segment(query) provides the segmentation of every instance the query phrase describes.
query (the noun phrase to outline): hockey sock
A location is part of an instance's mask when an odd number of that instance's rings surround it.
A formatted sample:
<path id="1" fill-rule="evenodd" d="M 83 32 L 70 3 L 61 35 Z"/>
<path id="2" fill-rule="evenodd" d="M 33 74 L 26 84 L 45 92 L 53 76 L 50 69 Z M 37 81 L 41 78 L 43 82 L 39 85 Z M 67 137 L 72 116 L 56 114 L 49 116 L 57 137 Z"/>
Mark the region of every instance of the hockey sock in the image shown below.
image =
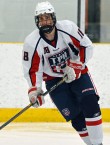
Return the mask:
<path id="1" fill-rule="evenodd" d="M 81 138 L 86 144 L 87 145 L 92 145 L 92 144 L 89 137 L 88 132 L 87 130 L 83 131 L 78 131 L 79 134 Z"/>
<path id="2" fill-rule="evenodd" d="M 100 116 L 93 118 L 86 118 L 86 125 L 90 138 L 91 141 L 93 145 L 99 144 L 102 143 L 103 136 L 102 129 L 102 121 L 101 114 Z"/>
<path id="3" fill-rule="evenodd" d="M 90 139 L 93 145 L 97 144 L 101 144 L 103 139 L 102 124 L 102 119 L 100 109 L 97 98 L 98 97 L 94 94 L 86 96 L 85 96 L 81 103 L 82 109 L 85 117 L 86 125 Z"/>
<path id="4" fill-rule="evenodd" d="M 72 125 L 78 133 L 81 138 L 86 144 L 87 145 L 92 145 L 92 144 L 89 137 L 85 122 L 85 119 L 82 111 L 75 119 L 71 121 Z"/>

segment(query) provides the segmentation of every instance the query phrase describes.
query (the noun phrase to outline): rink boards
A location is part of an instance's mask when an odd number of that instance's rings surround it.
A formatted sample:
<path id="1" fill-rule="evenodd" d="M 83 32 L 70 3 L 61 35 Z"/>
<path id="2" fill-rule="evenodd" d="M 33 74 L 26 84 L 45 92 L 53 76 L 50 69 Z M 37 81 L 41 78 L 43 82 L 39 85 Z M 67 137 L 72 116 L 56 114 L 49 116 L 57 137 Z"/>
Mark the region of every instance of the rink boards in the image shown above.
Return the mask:
<path id="1" fill-rule="evenodd" d="M 33 109 L 35 108 L 31 108 L 26 111 L 16 119 L 13 121 L 18 122 L 65 122 L 64 118 L 61 115 L 57 109 L 45 108 L 41 108 Z M 21 111 L 22 108 L 0 108 L 0 122 L 6 122 L 8 120 L 20 111 Z M 110 108 L 103 108 L 102 110 L 101 108 L 102 114 L 102 118 L 104 122 L 110 122 Z"/>

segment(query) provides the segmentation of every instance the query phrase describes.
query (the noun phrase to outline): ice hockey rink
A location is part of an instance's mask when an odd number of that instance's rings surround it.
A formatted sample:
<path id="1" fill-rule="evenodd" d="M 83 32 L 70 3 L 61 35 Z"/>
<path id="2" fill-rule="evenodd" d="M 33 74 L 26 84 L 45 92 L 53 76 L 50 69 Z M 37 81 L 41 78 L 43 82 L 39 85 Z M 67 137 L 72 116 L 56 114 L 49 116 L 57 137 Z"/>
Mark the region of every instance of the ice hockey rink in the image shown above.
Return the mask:
<path id="1" fill-rule="evenodd" d="M 9 125 L 4 128 L 0 131 L 0 145 L 84 145 L 84 144 L 74 129 L 72 128 L 70 123 L 10 123 Z M 104 123 L 103 125 L 104 135 L 104 139 L 103 144 L 105 145 L 109 145 L 110 143 L 110 123 Z"/>
<path id="2" fill-rule="evenodd" d="M 27 122 L 21 123 L 15 123 L 11 122 L 10 124 L 1 130 L 0 131 L 0 145 L 85 145 L 82 141 L 79 136 L 72 127 L 70 123 L 32 123 L 34 122 L 28 123 Z M 2 63 L 1 62 L 0 79 L 1 82 L 0 87 L 1 96 L 0 104 L 0 108 L 24 108 L 29 102 L 27 95 L 27 85 L 23 77 L 21 64 L 21 60 L 22 44 L 5 44 L 1 44 L 0 48 L 1 52 L 0 59 Z M 110 48 L 109 50 L 110 45 L 97 45 L 95 50 L 95 54 L 93 58 L 93 63 L 88 64 L 90 65 L 91 72 L 96 83 L 97 87 L 100 92 L 100 104 L 102 108 L 110 108 L 109 86 L 110 86 L 110 74 L 110 68 L 105 66 L 105 63 L 109 66 L 110 62 L 110 57 L 106 58 L 106 54 L 110 54 Z M 105 145 L 109 145 L 110 143 L 110 123 L 105 123 L 105 121 L 103 125 L 104 135 L 104 139 L 103 144 Z M 46 98 L 46 102 L 44 107 L 48 107 L 52 108 L 54 107 L 52 103 L 51 104 L 47 94 Z M 100 63 L 102 58 L 100 56 L 102 56 L 103 50 L 104 48 L 107 52 L 103 54 L 104 59 L 103 59 L 102 63 Z M 7 83 L 7 89 L 8 95 L 5 90 L 5 86 Z M 99 56 L 98 50 L 99 48 L 100 50 L 100 54 Z M 13 57 L 12 58 L 9 54 L 11 53 Z M 2 121 L 3 116 L 0 116 Z M 94 63 L 95 60 L 98 63 Z M 2 125 L 2 122 L 0 122 L 0 125 Z M 105 67 L 106 67 L 106 73 L 105 71 Z M 98 68 L 99 69 L 94 69 L 94 68 Z M 15 72 L 16 69 L 16 74 Z M 109 113 L 108 116 L 110 115 Z"/>
<path id="3" fill-rule="evenodd" d="M 26 80 L 24 79 L 22 67 L 22 53 L 23 43 L 15 43 L 18 42 L 24 42 L 24 37 L 34 29 L 36 28 L 35 26 L 33 17 L 35 5 L 37 1 L 43 1 L 41 0 L 29 0 L 28 2 L 25 0 L 0 0 L 0 126 L 6 122 L 7 118 L 9 119 L 15 114 L 18 108 L 22 109 L 29 104 L 29 99 L 27 94 L 28 86 Z M 0 130 L 0 145 L 85 145 L 77 133 L 72 127 L 70 122 L 39 122 L 35 122 L 35 119 L 32 115 L 31 110 L 28 114 L 28 116 L 31 111 L 31 117 L 24 115 L 28 118 L 24 119 L 23 115 L 18 117 L 20 122 L 12 122 Z M 94 45 L 94 53 L 93 58 L 89 61 L 88 66 L 93 79 L 97 89 L 100 96 L 100 100 L 99 103 L 102 108 L 110 110 L 110 66 L 110 43 L 104 44 L 99 43 Z M 79 23 L 81 29 L 84 31 L 85 27 L 85 5 L 82 4 L 80 8 L 77 6 L 77 2 L 81 2 L 80 4 L 84 2 L 84 0 L 72 0 L 68 1 L 56 0 L 49 0 L 54 4 L 58 20 L 67 19 L 74 21 L 75 23 Z M 105 39 L 107 43 L 110 42 L 110 31 L 109 26 L 110 19 L 108 11 L 110 2 L 102 0 L 101 5 L 102 10 L 99 18 L 100 18 L 100 39 L 103 43 Z M 110 145 L 110 112 L 106 114 L 108 122 L 103 122 L 103 134 L 104 136 L 103 141 L 103 145 Z M 48 94 L 45 98 L 45 104 L 40 107 L 45 109 L 49 108 L 55 108 L 55 105 L 51 101 L 51 100 Z M 89 36 L 98 36 L 96 31 Z M 43 87 L 44 92 L 46 91 L 43 83 L 42 89 Z M 40 113 L 36 116 L 41 118 Z M 55 119 L 59 121 L 55 115 L 54 113 Z M 78 12 L 82 14 L 79 17 Z M 13 108 L 13 112 L 9 110 Z M 75 10 L 76 7 L 79 11 Z M 95 16 L 99 16 L 96 13 Z M 68 11 L 66 10 L 69 6 Z M 9 17 L 5 16 L 9 15 Z M 42 113 L 44 116 L 46 115 Z M 79 20 L 81 23 L 80 25 Z"/>

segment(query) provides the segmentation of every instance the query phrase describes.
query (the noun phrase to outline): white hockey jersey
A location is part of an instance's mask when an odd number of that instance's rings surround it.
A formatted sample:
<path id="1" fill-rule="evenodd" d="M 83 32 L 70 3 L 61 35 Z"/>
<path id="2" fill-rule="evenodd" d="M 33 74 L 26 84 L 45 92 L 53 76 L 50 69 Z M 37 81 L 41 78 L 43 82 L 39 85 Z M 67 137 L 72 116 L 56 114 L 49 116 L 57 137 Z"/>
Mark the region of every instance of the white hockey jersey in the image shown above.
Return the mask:
<path id="1" fill-rule="evenodd" d="M 61 20 L 63 21 L 57 21 L 56 26 L 55 39 L 56 40 L 52 42 L 48 40 L 40 34 L 38 29 L 37 29 L 31 33 L 31 34 L 26 37 L 23 48 L 23 63 L 24 75 L 27 80 L 30 87 L 33 86 L 41 87 L 42 83 L 43 80 L 47 80 L 52 79 L 56 77 L 63 77 L 63 72 L 61 68 L 61 67 L 66 61 L 70 59 L 77 60 L 81 61 L 84 65 L 83 68 L 82 73 L 86 72 L 87 68 L 87 66 L 85 69 L 85 66 L 88 61 L 92 56 L 93 52 L 93 48 L 92 43 L 86 35 L 82 33 L 82 32 L 77 26 L 77 25 L 70 21 L 66 20 Z"/>

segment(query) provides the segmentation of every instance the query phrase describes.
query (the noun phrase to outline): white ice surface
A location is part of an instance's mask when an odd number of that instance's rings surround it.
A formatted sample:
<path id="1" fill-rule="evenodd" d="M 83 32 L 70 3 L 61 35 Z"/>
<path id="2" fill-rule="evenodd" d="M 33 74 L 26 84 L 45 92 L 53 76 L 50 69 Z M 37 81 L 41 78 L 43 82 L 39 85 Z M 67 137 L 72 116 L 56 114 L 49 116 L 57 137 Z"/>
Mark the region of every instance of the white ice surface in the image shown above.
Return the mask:
<path id="1" fill-rule="evenodd" d="M 29 102 L 27 94 L 28 86 L 26 81 L 23 76 L 22 67 L 22 60 L 21 62 L 22 56 L 22 44 L 0 44 L 0 108 L 4 107 L 8 108 L 9 107 L 15 108 L 13 107 L 25 107 Z M 110 108 L 110 44 L 106 45 L 98 44 L 99 45 L 95 45 L 94 54 L 93 58 L 88 62 L 89 69 L 98 91 L 101 99 L 100 98 L 100 103 L 101 107 L 106 108 Z M 42 107 L 46 107 L 51 108 L 55 107 L 54 105 L 49 98 L 48 94 L 45 98 L 47 100 L 46 101 L 45 105 Z M 45 91 L 45 87 L 43 82 L 43 88 Z"/>
<path id="2" fill-rule="evenodd" d="M 22 123 L 24 124 L 18 123 L 11 123 L 10 125 L 5 127 L 5 128 L 0 131 L 0 145 L 85 145 L 82 141 L 81 139 L 75 130 L 71 127 L 70 123 Z M 103 126 L 104 131 L 104 135 L 103 144 L 105 145 L 109 145 L 110 143 L 110 124 L 104 124 L 104 128 Z"/>

